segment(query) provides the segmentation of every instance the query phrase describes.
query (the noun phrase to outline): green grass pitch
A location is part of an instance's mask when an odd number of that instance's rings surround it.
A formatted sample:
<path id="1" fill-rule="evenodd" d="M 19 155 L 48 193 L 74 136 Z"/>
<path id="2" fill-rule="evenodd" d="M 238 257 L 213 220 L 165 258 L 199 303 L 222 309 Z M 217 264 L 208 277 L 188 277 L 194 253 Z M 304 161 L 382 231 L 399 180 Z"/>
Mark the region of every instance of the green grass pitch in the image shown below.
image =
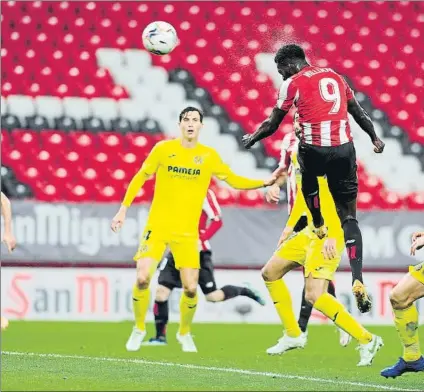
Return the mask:
<path id="1" fill-rule="evenodd" d="M 353 342 L 346 348 L 339 347 L 338 335 L 332 326 L 310 326 L 307 348 L 300 350 L 292 351 L 280 356 L 266 356 L 265 350 L 276 342 L 281 333 L 281 327 L 277 325 L 229 324 L 195 324 L 193 330 L 199 352 L 195 354 L 182 352 L 175 338 L 176 324 L 169 325 L 167 347 L 142 347 L 138 353 L 126 353 L 125 344 L 132 327 L 131 323 L 24 322 L 12 322 L 2 335 L 1 390 L 7 391 L 18 390 L 22 391 L 103 390 L 127 391 L 136 390 L 224 390 L 229 391 L 252 390 L 331 391 L 424 390 L 424 373 L 408 374 L 395 380 L 382 378 L 379 373 L 382 368 L 395 362 L 402 351 L 394 327 L 370 327 L 371 331 L 383 337 L 385 344 L 370 368 L 356 368 L 359 356 Z M 149 324 L 148 331 L 153 333 L 153 325 Z"/>

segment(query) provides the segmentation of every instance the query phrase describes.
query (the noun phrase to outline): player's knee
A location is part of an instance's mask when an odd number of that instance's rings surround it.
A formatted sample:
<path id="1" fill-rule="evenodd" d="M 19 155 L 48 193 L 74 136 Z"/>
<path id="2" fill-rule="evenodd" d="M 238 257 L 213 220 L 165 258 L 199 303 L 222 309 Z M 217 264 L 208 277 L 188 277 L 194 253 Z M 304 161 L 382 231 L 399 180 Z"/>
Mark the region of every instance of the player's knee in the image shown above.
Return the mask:
<path id="1" fill-rule="evenodd" d="M 314 293 L 309 291 L 305 291 L 305 300 L 312 306 L 314 305 L 317 299 L 317 298 L 314 294 Z"/>
<path id="2" fill-rule="evenodd" d="M 312 307 L 318 299 L 322 294 L 323 293 L 319 290 L 315 288 L 310 288 L 306 287 L 305 292 L 305 299 Z"/>
<path id="3" fill-rule="evenodd" d="M 359 228 L 358 222 L 356 218 L 353 216 L 349 214 L 346 215 L 342 217 L 340 217 L 342 222 L 342 226 L 345 230 L 348 226 L 358 227 Z"/>
<path id="4" fill-rule="evenodd" d="M 144 273 L 140 272 L 137 275 L 136 284 L 139 289 L 146 289 L 149 287 L 150 281 L 150 277 L 148 273 Z"/>
<path id="5" fill-rule="evenodd" d="M 205 297 L 208 302 L 218 302 L 222 301 L 222 300 L 219 295 L 219 291 L 221 290 L 216 290 L 212 292 L 207 294 Z"/>
<path id="6" fill-rule="evenodd" d="M 159 285 L 156 291 L 156 293 L 155 300 L 159 302 L 164 302 L 168 300 L 169 298 L 170 292 L 171 292 L 169 288 L 165 287 L 166 286 Z"/>
<path id="7" fill-rule="evenodd" d="M 266 282 L 277 280 L 279 278 L 275 278 L 274 273 L 273 273 L 271 268 L 267 265 L 264 266 L 261 271 L 262 279 Z"/>
<path id="8" fill-rule="evenodd" d="M 183 289 L 186 296 L 190 298 L 194 298 L 196 296 L 197 290 L 197 283 L 188 283 L 183 286 Z"/>
<path id="9" fill-rule="evenodd" d="M 411 306 L 413 301 L 410 300 L 408 296 L 403 291 L 396 287 L 391 290 L 389 297 L 393 309 L 397 310 L 401 310 Z"/>

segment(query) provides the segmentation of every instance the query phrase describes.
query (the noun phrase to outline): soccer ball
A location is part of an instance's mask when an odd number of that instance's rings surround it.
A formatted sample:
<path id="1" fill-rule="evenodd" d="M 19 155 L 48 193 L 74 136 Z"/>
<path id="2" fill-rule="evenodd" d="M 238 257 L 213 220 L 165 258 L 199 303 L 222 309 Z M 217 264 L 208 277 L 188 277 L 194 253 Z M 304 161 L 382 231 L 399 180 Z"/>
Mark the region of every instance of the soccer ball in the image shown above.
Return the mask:
<path id="1" fill-rule="evenodd" d="M 177 34 L 175 28 L 170 24 L 166 22 L 161 21 L 157 21 L 149 24 L 144 30 L 142 36 L 143 44 L 146 49 L 150 52 L 157 55 L 164 55 L 170 53 L 176 46 L 178 42 Z"/>

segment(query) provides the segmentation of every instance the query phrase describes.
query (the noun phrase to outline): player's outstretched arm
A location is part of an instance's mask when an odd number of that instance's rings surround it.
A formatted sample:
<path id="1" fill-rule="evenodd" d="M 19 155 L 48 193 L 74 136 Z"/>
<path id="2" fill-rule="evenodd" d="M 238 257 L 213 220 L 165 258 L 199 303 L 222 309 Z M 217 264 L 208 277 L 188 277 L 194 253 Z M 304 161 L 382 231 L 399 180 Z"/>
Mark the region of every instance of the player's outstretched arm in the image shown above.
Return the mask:
<path id="1" fill-rule="evenodd" d="M 375 147 L 374 150 L 377 153 L 382 153 L 385 145 L 383 141 L 376 135 L 372 121 L 370 117 L 363 107 L 359 104 L 355 97 L 352 97 L 348 102 L 348 111 L 352 116 L 361 128 L 363 130 L 368 134 L 371 140 Z"/>
<path id="2" fill-rule="evenodd" d="M 131 205 L 133 201 L 137 194 L 144 184 L 156 171 L 158 167 L 159 163 L 159 143 L 155 146 L 146 159 L 140 169 L 132 179 L 128 187 L 124 197 L 123 201 L 119 210 L 113 219 L 111 224 L 111 228 L 114 232 L 118 232 L 122 226 L 124 222 L 126 215 L 127 210 Z"/>
<path id="3" fill-rule="evenodd" d="M 230 170 L 227 175 L 217 175 L 217 177 L 226 182 L 233 188 L 243 190 L 256 189 L 273 185 L 276 180 L 275 175 L 266 180 L 253 179 L 241 176 L 236 174 Z"/>
<path id="4" fill-rule="evenodd" d="M 1 193 L 1 213 L 4 219 L 4 228 L 3 237 L 2 241 L 4 241 L 8 249 L 9 253 L 15 249 L 16 245 L 16 240 L 13 234 L 12 225 L 12 212 L 10 200 L 7 197 L 2 191 Z"/>
<path id="5" fill-rule="evenodd" d="M 242 141 L 245 148 L 248 149 L 254 145 L 258 141 L 270 136 L 276 132 L 279 126 L 287 113 L 287 112 L 275 106 L 268 119 L 265 120 L 253 134 L 243 136 Z"/>
<path id="6" fill-rule="evenodd" d="M 256 189 L 269 186 L 274 184 L 276 180 L 276 176 L 272 176 L 266 180 L 253 179 L 237 175 L 231 170 L 227 164 L 223 163 L 219 156 L 217 154 L 217 161 L 213 171 L 213 175 L 222 180 L 228 183 L 232 188 L 243 190 Z"/>

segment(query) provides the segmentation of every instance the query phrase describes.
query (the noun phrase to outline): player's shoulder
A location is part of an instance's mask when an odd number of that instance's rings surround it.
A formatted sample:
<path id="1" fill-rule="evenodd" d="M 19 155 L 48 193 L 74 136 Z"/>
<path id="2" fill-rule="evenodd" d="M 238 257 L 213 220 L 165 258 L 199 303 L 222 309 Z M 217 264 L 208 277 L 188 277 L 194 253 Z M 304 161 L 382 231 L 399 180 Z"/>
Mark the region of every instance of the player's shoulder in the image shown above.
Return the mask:
<path id="1" fill-rule="evenodd" d="M 179 143 L 178 139 L 170 139 L 166 140 L 163 140 L 158 142 L 154 145 L 154 149 L 159 152 L 162 151 L 166 151 L 175 149 L 175 146 Z"/>
<path id="2" fill-rule="evenodd" d="M 173 141 L 171 140 L 162 140 L 157 142 L 156 142 L 154 146 L 152 147 L 156 150 L 160 150 L 165 148 L 171 144 L 169 143 Z"/>
<path id="3" fill-rule="evenodd" d="M 207 156 L 213 157 L 214 158 L 219 157 L 219 155 L 218 151 L 214 148 L 210 146 L 200 143 L 198 143 L 198 148 L 199 152 Z"/>

